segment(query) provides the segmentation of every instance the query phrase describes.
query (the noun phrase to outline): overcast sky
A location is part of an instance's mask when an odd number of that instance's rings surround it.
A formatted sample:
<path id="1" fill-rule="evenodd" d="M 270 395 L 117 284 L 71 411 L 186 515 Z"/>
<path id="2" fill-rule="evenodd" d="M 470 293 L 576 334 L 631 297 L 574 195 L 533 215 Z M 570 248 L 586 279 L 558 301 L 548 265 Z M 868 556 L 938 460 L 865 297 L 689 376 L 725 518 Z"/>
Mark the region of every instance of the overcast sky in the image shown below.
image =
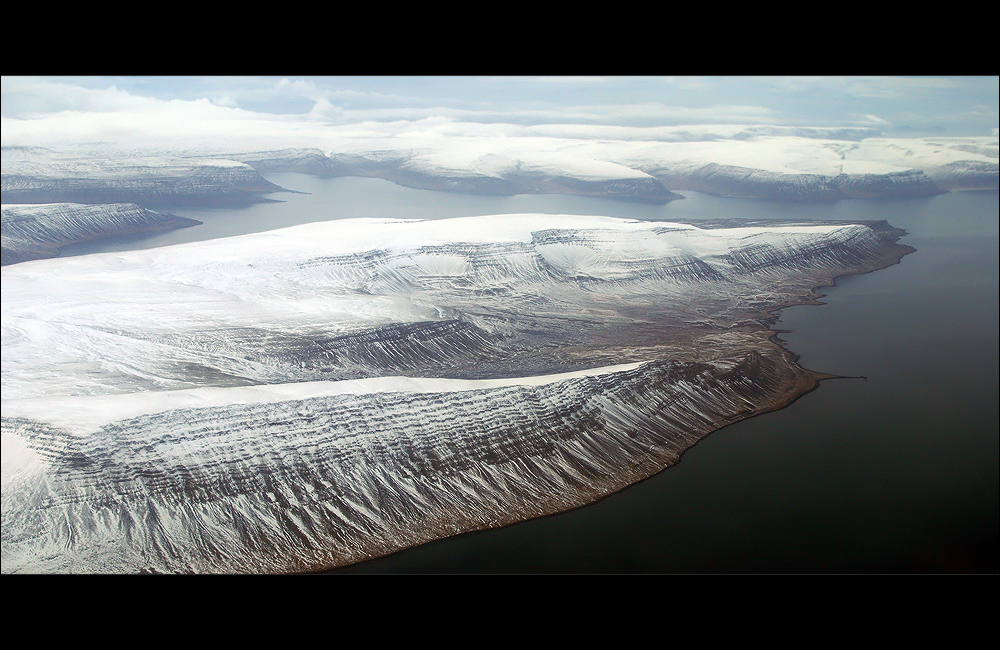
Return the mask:
<path id="1" fill-rule="evenodd" d="M 723 124 L 872 127 L 891 137 L 997 135 L 999 94 L 997 77 L 234 77 L 2 77 L 3 144 L 29 144 L 24 140 L 68 139 L 77 126 L 86 138 L 151 125 L 183 135 L 200 122 L 250 121 L 258 129 L 263 124 L 343 124 L 427 120 L 468 123 L 620 125 L 648 127 L 693 124 Z"/>

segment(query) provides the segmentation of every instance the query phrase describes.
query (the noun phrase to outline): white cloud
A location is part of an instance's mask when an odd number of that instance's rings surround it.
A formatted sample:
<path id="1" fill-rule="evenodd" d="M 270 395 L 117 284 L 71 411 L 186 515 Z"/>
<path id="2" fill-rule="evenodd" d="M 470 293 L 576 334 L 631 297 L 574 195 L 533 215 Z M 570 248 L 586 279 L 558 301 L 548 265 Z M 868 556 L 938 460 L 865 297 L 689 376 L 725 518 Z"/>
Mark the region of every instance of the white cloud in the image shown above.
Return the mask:
<path id="1" fill-rule="evenodd" d="M 959 83 L 952 79 L 936 77 L 907 77 L 889 76 L 879 77 L 875 76 L 861 77 L 827 76 L 818 77 L 802 76 L 800 77 L 766 77 L 758 78 L 767 86 L 784 93 L 793 94 L 815 93 L 847 95 L 856 98 L 896 98 L 906 95 L 931 90 L 954 89 Z"/>
<path id="2" fill-rule="evenodd" d="M 113 84 L 104 89 L 90 89 L 79 85 L 31 77 L 1 77 L 0 82 L 0 94 L 2 98 L 2 115 L 9 117 L 33 117 L 65 111 L 100 112 L 111 112 L 120 111 L 141 112 L 145 111 L 159 100 L 137 96 L 118 89 Z"/>
<path id="3" fill-rule="evenodd" d="M 210 101 L 217 106 L 221 106 L 231 108 L 237 108 L 238 106 L 237 102 L 228 94 L 226 94 L 219 97 L 211 98 Z"/>
<path id="4" fill-rule="evenodd" d="M 247 77 L 115 78 L 2 77 L 3 144 L 39 145 L 95 141 L 166 144 L 182 142 L 183 149 L 214 142 L 290 146 L 355 146 L 365 138 L 400 138 L 423 142 L 459 137 L 536 138 L 670 141 L 732 138 L 748 125 L 756 125 L 749 135 L 774 134 L 789 126 L 916 128 L 976 124 L 981 136 L 996 128 L 996 78 L 951 79 L 923 78 L 788 77 L 738 78 L 661 77 L 339 78 Z"/>
<path id="5" fill-rule="evenodd" d="M 866 114 L 859 117 L 861 118 L 858 120 L 863 123 L 877 125 L 889 125 L 890 122 L 875 115 Z"/>
<path id="6" fill-rule="evenodd" d="M 274 89 L 278 92 L 312 98 L 318 96 L 318 91 L 315 82 L 311 80 L 291 80 L 287 78 L 283 78 L 274 84 Z"/>
<path id="7" fill-rule="evenodd" d="M 330 101 L 325 98 L 321 97 L 315 103 L 309 114 L 309 118 L 338 120 L 343 118 L 344 111 L 341 107 L 333 105 Z"/>
<path id="8" fill-rule="evenodd" d="M 522 77 L 518 79 L 531 83 L 554 84 L 568 86 L 586 86 L 590 87 L 596 84 L 609 84 L 621 78 L 601 76 L 539 76 L 535 77 Z"/>

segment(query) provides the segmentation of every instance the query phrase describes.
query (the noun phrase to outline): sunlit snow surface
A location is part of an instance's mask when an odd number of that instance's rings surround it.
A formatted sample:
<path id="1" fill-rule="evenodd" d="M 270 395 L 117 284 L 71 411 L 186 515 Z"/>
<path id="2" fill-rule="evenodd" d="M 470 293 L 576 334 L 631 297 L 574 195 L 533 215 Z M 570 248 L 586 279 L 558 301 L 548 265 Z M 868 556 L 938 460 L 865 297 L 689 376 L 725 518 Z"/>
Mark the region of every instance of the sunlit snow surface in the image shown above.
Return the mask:
<path id="1" fill-rule="evenodd" d="M 815 379 L 769 339 L 765 324 L 775 308 L 810 300 L 810 289 L 846 273 L 863 272 L 895 262 L 905 251 L 894 243 L 901 233 L 884 224 L 688 225 L 578 216 L 529 214 L 426 221 L 359 219 L 315 223 L 269 232 L 162 248 L 21 263 L 2 269 L 3 493 L 3 572 L 270 572 L 308 570 L 346 564 L 458 532 L 499 525 L 582 505 L 671 465 L 688 446 L 720 426 L 784 404 L 812 386 Z"/>

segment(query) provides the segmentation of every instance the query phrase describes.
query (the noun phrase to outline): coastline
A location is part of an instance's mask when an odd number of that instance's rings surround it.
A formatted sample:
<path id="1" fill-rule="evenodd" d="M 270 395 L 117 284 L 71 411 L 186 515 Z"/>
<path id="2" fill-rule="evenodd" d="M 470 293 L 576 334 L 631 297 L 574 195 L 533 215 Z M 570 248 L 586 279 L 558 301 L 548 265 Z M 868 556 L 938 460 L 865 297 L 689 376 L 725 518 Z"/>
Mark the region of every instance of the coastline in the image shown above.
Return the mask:
<path id="1" fill-rule="evenodd" d="M 429 545 L 447 538 L 480 532 L 513 525 L 534 519 L 551 517 L 590 506 L 666 471 L 679 464 L 686 453 L 710 436 L 740 422 L 787 408 L 803 397 L 819 389 L 823 382 L 834 379 L 868 379 L 862 376 L 854 377 L 827 373 L 806 368 L 799 364 L 800 355 L 791 350 L 780 337 L 781 330 L 773 329 L 783 310 L 798 306 L 823 306 L 819 299 L 826 295 L 818 290 L 837 286 L 837 280 L 841 278 L 872 273 L 901 263 L 903 257 L 918 250 L 905 244 L 899 244 L 897 240 L 883 258 L 864 269 L 838 275 L 825 280 L 813 286 L 807 296 L 800 302 L 794 302 L 769 310 L 770 320 L 761 323 L 768 335 L 767 340 L 782 356 L 794 375 L 787 383 L 783 392 L 776 395 L 753 412 L 718 422 L 714 428 L 701 434 L 689 445 L 658 468 L 652 468 L 644 475 L 631 478 L 619 486 L 608 489 L 605 493 L 572 507 L 556 509 L 528 518 L 512 518 L 508 521 L 495 525 L 472 528 L 424 542 Z M 360 567 L 419 546 L 406 547 L 352 563 L 302 571 L 308 574 L 333 574 L 352 567 Z M 904 230 L 896 228 L 899 239 L 907 234 Z"/>
<path id="2" fill-rule="evenodd" d="M 510 495 L 511 502 L 501 502 L 478 516 L 444 506 L 431 517 L 423 511 L 403 525 L 411 528 L 388 537 L 365 533 L 347 544 L 353 550 L 338 561 L 322 563 L 322 567 L 347 566 L 371 558 L 380 557 L 436 539 L 489 528 L 496 528 L 577 508 L 593 503 L 675 465 L 686 451 L 715 431 L 753 416 L 785 408 L 806 393 L 816 389 L 822 379 L 833 377 L 799 366 L 797 356 L 772 339 L 778 334 L 771 329 L 779 309 L 802 304 L 819 304 L 815 289 L 828 285 L 822 276 L 819 282 L 812 280 L 813 291 L 802 291 L 800 300 L 770 311 L 770 319 L 751 319 L 714 331 L 726 334 L 721 340 L 729 356 L 713 360 L 661 361 L 656 369 L 619 375 L 634 387 L 655 387 L 648 397 L 670 406 L 681 396 L 688 400 L 677 413 L 696 416 L 697 426 L 679 426 L 658 420 L 662 408 L 634 395 L 620 380 L 587 388 L 599 397 L 600 413 L 610 424 L 612 437 L 588 450 L 582 465 L 575 460 L 566 465 L 569 477 L 590 471 L 590 462 L 609 463 L 590 482 L 569 478 L 577 491 L 567 495 L 560 492 L 542 498 L 531 484 L 533 472 L 538 477 L 549 476 L 537 456 L 515 454 L 508 459 L 509 469 L 499 468 L 500 485 L 512 479 L 522 492 Z M 633 435 L 631 422 L 638 422 L 662 438 L 649 448 L 646 441 L 613 459 L 604 458 L 605 452 Z M 897 263 L 911 248 L 892 245 L 879 258 L 842 275 L 865 273 Z M 703 407 L 712 394 L 720 395 L 726 410 L 712 420 Z M 267 572 L 314 571 L 316 567 L 293 563 L 282 570 L 274 565 Z M 376 492 L 391 495 L 397 491 L 392 482 L 382 486 L 373 483 Z M 692 377 L 700 391 L 690 395 L 680 384 Z M 445 490 L 434 494 L 448 494 L 446 474 L 434 480 Z M 397 477 L 410 482 L 413 478 L 405 466 Z M 755 394 L 752 406 L 741 406 L 740 399 Z M 690 333 L 684 329 L 677 334 L 685 341 Z M 566 431 L 580 433 L 571 424 Z M 547 430 L 547 425 L 540 423 L 537 430 Z M 604 424 L 593 431 L 604 431 Z M 495 495 L 485 494 L 487 501 Z"/>

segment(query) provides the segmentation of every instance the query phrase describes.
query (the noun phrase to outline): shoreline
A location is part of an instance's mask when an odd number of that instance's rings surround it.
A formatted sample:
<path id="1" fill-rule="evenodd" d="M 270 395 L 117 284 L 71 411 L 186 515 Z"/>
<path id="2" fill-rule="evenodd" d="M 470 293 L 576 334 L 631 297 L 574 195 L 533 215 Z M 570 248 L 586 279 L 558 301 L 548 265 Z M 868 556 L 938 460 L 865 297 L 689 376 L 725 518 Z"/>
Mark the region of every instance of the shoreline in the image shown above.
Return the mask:
<path id="1" fill-rule="evenodd" d="M 838 275 L 812 287 L 807 297 L 807 301 L 785 305 L 767 311 L 774 319 L 762 324 L 769 333 L 767 341 L 776 347 L 789 362 L 789 367 L 799 371 L 798 378 L 787 386 L 789 390 L 785 396 L 751 414 L 722 424 L 700 437 L 680 452 L 676 459 L 647 475 L 580 505 L 496 526 L 485 526 L 448 535 L 420 544 L 399 549 L 392 552 L 356 562 L 319 569 L 311 569 L 294 573 L 309 574 L 335 574 L 352 567 L 359 567 L 409 550 L 455 537 L 483 532 L 515 525 L 519 523 L 556 516 L 592 505 L 650 479 L 678 465 L 688 451 L 710 436 L 738 423 L 787 408 L 805 396 L 819 389 L 824 381 L 836 379 L 861 379 L 867 381 L 865 376 L 854 377 L 832 374 L 806 368 L 799 363 L 801 356 L 786 346 L 786 342 L 779 338 L 780 331 L 773 328 L 783 310 L 799 306 L 826 306 L 819 299 L 827 295 L 818 291 L 824 288 L 837 287 L 837 279 L 859 275 L 864 275 L 899 264 L 905 256 L 914 253 L 917 249 L 904 244 L 899 244 L 897 239 L 892 248 L 895 253 L 885 255 L 880 262 L 860 271 Z M 906 233 L 900 229 L 893 229 L 900 232 L 901 239 Z"/>

